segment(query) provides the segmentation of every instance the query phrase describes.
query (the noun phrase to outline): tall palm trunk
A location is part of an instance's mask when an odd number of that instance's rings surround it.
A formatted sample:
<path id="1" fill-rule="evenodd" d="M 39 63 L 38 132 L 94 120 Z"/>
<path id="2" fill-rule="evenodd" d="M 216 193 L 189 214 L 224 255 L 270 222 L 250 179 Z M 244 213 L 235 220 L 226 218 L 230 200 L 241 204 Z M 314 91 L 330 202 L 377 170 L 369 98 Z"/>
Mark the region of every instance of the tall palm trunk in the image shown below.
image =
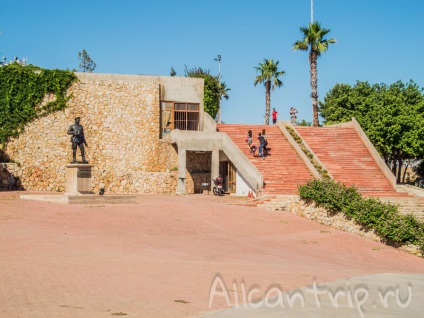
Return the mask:
<path id="1" fill-rule="evenodd" d="M 317 80 L 317 59 L 318 55 L 316 51 L 312 49 L 311 49 L 309 54 L 310 72 L 311 93 L 313 112 L 313 126 L 317 127 L 319 126 L 318 107 L 318 101 Z"/>
<path id="2" fill-rule="evenodd" d="M 280 87 L 282 86 L 282 81 L 278 78 L 284 75 L 286 71 L 278 71 L 278 67 L 279 61 L 274 62 L 272 59 L 264 59 L 264 63 L 259 63 L 259 67 L 255 67 L 256 71 L 260 73 L 256 78 L 254 82 L 255 87 L 259 83 L 264 84 L 266 91 L 266 107 L 264 119 L 265 125 L 269 125 L 270 111 L 270 104 L 271 104 L 270 100 L 271 88 Z"/>
<path id="3" fill-rule="evenodd" d="M 269 125 L 270 111 L 270 104 L 271 86 L 271 81 L 266 81 L 265 88 L 266 86 L 266 106 L 265 121 L 265 125 Z"/>

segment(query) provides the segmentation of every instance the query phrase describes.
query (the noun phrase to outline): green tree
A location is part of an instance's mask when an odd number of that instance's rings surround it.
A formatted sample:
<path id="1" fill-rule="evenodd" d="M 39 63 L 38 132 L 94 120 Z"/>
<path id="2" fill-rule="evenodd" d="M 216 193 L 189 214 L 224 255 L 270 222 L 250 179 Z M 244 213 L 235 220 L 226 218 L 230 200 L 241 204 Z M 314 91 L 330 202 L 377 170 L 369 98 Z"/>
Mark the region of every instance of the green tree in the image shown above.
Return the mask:
<path id="1" fill-rule="evenodd" d="M 312 126 L 312 123 L 307 121 L 304 119 L 301 120 L 301 121 L 296 124 L 299 126 Z"/>
<path id="2" fill-rule="evenodd" d="M 419 88 L 417 84 L 412 81 L 408 83 L 397 82 L 390 85 L 382 84 L 372 84 L 358 81 L 353 87 L 346 84 L 338 84 L 329 91 L 320 105 L 320 113 L 325 120 L 325 124 L 331 124 L 350 121 L 353 116 L 364 130 L 368 137 L 397 177 L 399 183 L 401 180 L 401 166 L 405 160 L 424 156 L 424 100 L 423 89 Z"/>
<path id="3" fill-rule="evenodd" d="M 80 62 L 79 67 L 79 68 L 81 71 L 82 72 L 88 72 L 90 73 L 94 71 L 96 67 L 96 64 L 91 58 L 85 49 L 83 49 L 82 52 L 78 52 L 78 58 Z"/>
<path id="4" fill-rule="evenodd" d="M 318 21 L 314 22 L 315 23 L 310 23 L 308 27 L 301 27 L 300 30 L 303 35 L 303 39 L 295 42 L 292 48 L 294 50 L 300 50 L 305 51 L 309 50 L 310 77 L 311 89 L 311 93 L 313 113 L 313 126 L 319 126 L 318 107 L 317 70 L 317 60 L 320 55 L 324 52 L 328 50 L 329 44 L 335 43 L 337 41 L 333 38 L 327 39 L 323 38 L 331 31 L 321 27 Z"/>
<path id="5" fill-rule="evenodd" d="M 220 98 L 218 111 L 217 114 L 217 123 L 221 124 L 221 102 L 222 98 L 226 99 L 227 101 L 229 98 L 228 91 L 229 91 L 232 89 L 228 87 L 227 86 L 225 82 L 221 82 L 218 89 L 219 89 L 219 94 Z"/>
<path id="6" fill-rule="evenodd" d="M 202 78 L 204 79 L 204 111 L 208 113 L 211 117 L 215 119 L 217 115 L 219 108 L 219 101 L 220 97 L 219 82 L 217 77 L 211 75 L 209 70 L 196 67 L 189 69 L 185 66 L 185 77 Z"/>
<path id="7" fill-rule="evenodd" d="M 279 77 L 282 77 L 285 73 L 285 71 L 279 71 L 278 68 L 279 61 L 274 62 L 273 59 L 268 59 L 264 58 L 264 62 L 259 64 L 255 69 L 259 73 L 254 81 L 254 87 L 259 83 L 264 84 L 266 92 L 266 102 L 265 121 L 265 125 L 269 125 L 270 112 L 271 106 L 271 88 L 273 91 L 275 87 L 281 87 L 283 84 Z"/>
<path id="8" fill-rule="evenodd" d="M 424 177 L 424 159 L 421 159 L 413 168 L 412 170 L 417 174 L 422 177 Z"/>
<path id="9" fill-rule="evenodd" d="M 177 74 L 176 70 L 172 67 L 171 66 L 170 72 L 170 76 L 176 76 Z"/>

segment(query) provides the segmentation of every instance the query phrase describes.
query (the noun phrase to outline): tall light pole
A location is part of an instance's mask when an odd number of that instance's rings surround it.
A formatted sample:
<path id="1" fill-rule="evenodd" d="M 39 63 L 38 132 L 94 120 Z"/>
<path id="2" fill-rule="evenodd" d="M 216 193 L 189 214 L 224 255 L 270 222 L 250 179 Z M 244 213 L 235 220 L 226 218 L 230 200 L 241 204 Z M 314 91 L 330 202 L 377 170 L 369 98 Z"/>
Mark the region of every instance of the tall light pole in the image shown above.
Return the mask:
<path id="1" fill-rule="evenodd" d="M 217 123 L 220 124 L 221 124 L 221 106 L 220 108 L 221 102 L 221 94 L 220 85 L 221 87 L 220 78 L 221 78 L 220 69 L 221 55 L 217 55 L 217 56 L 218 57 L 213 60 L 218 61 L 218 82 L 219 96 L 219 100 L 217 116 Z"/>
<path id="2" fill-rule="evenodd" d="M 311 25 L 313 22 L 313 0 L 311 0 Z"/>

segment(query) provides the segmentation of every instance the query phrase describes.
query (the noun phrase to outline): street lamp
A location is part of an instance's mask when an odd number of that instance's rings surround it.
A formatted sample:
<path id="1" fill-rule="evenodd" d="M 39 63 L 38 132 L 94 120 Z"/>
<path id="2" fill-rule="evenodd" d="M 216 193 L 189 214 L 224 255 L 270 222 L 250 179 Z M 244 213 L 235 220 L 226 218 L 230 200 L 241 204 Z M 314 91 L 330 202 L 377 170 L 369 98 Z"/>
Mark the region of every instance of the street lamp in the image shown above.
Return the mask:
<path id="1" fill-rule="evenodd" d="M 221 55 L 217 55 L 217 56 L 218 57 L 213 60 L 218 61 L 218 69 L 219 73 L 218 78 L 220 77 L 220 69 Z"/>
<path id="2" fill-rule="evenodd" d="M 218 57 L 213 60 L 218 61 L 218 82 L 219 96 L 219 100 L 217 116 L 217 123 L 220 124 L 221 124 L 221 110 L 220 106 L 221 102 L 221 92 L 220 85 L 221 87 L 220 78 L 221 78 L 220 69 L 221 55 L 217 55 L 217 56 Z"/>

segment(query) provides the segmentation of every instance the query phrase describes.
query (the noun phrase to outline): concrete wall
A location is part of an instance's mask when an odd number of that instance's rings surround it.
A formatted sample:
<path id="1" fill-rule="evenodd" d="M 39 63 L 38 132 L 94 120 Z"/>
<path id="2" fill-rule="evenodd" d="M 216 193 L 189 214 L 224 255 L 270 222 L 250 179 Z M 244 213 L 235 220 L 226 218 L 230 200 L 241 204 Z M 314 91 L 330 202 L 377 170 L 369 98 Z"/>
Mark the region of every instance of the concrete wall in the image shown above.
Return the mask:
<path id="1" fill-rule="evenodd" d="M 204 113 L 203 120 L 203 131 L 216 132 L 217 130 L 217 125 L 213 118 L 207 113 Z"/>
<path id="2" fill-rule="evenodd" d="M 248 196 L 250 190 L 254 197 L 257 197 L 256 190 L 251 187 L 246 180 L 240 173 L 238 170 L 236 173 L 236 195 L 241 196 Z"/>
<path id="3" fill-rule="evenodd" d="M 66 109 L 36 120 L 27 125 L 24 132 L 16 139 L 10 141 L 4 152 L 14 161 L 19 163 L 13 173 L 19 176 L 23 189 L 32 190 L 65 191 L 65 167 L 72 159 L 70 136 L 66 134 L 68 127 L 74 123 L 74 118 L 80 115 L 88 146 L 86 150 L 86 157 L 91 164 L 96 165 L 93 169 L 93 190 L 97 191 L 101 187 L 106 187 L 107 192 L 123 193 L 136 192 L 175 193 L 177 181 L 176 175 L 170 171 L 178 162 L 176 149 L 168 143 L 160 139 L 160 98 L 170 101 L 175 101 L 199 103 L 203 110 L 203 79 L 176 77 L 80 73 L 76 73 L 79 81 L 73 84 L 68 93 L 73 95 Z"/>
<path id="4" fill-rule="evenodd" d="M 235 166 L 239 175 L 243 176 L 244 181 L 257 195 L 263 187 L 263 177 L 260 172 L 231 139 L 226 133 L 205 131 L 199 132 L 175 130 L 171 132 L 171 142 L 176 144 L 180 150 L 201 151 L 215 151 L 218 155 L 215 161 L 212 157 L 212 170 L 215 164 L 216 171 L 211 171 L 213 179 L 219 174 L 218 166 L 219 167 L 220 156 L 219 152 L 223 151 L 225 155 Z M 183 178 L 184 174 L 178 177 Z"/>

